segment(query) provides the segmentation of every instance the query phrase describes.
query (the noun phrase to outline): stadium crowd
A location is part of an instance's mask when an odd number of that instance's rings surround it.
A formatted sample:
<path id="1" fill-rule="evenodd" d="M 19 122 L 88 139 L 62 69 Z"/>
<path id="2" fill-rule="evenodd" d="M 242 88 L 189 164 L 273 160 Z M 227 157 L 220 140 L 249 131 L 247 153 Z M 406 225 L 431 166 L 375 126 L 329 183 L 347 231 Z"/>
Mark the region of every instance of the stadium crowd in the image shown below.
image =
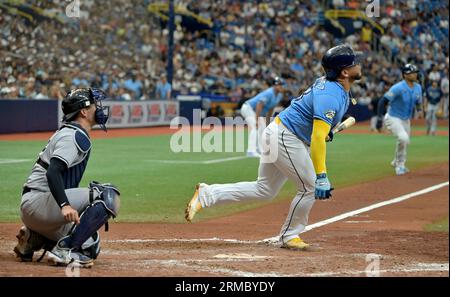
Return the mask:
<path id="1" fill-rule="evenodd" d="M 296 2 L 283 0 L 275 1 L 243 1 L 231 0 L 209 1 L 177 0 L 175 4 L 214 22 L 210 31 L 191 31 L 177 23 L 175 34 L 174 74 L 172 85 L 168 86 L 164 79 L 168 51 L 167 40 L 168 30 L 157 16 L 146 9 L 151 1 L 133 2 L 114 0 L 84 0 L 80 8 L 80 18 L 72 19 L 65 16 L 66 0 L 49 1 L 34 0 L 27 2 L 55 16 L 34 23 L 12 13 L 0 13 L 0 59 L 3 65 L 0 69 L 0 98 L 61 98 L 67 89 L 78 86 L 92 86 L 107 89 L 110 96 L 117 100 L 133 100 L 163 98 L 161 89 L 170 89 L 172 94 L 196 94 L 203 93 L 223 95 L 235 101 L 250 97 L 265 88 L 275 74 L 283 76 L 287 83 L 288 96 L 295 96 L 321 74 L 320 58 L 326 49 L 334 44 L 346 42 L 365 54 L 365 79 L 353 89 L 353 94 L 363 104 L 368 104 L 372 98 L 379 96 L 401 76 L 399 66 L 392 63 L 414 62 L 419 66 L 425 86 L 436 80 L 448 99 L 448 1 L 381 1 L 381 17 L 375 20 L 385 29 L 385 34 L 377 37 L 368 25 L 342 40 L 336 38 L 321 27 L 319 18 L 323 14 L 324 2 L 335 9 L 363 9 L 358 1 L 348 0 L 319 1 L 315 0 Z M 382 46 L 381 52 L 372 50 L 372 38 L 377 38 Z"/>

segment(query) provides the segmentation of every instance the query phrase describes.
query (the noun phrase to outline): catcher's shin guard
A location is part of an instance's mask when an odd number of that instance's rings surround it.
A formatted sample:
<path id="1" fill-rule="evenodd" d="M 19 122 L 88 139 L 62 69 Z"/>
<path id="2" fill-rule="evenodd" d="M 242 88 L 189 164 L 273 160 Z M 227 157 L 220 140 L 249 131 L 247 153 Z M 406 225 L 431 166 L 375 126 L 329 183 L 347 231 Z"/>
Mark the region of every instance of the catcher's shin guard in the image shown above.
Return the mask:
<path id="1" fill-rule="evenodd" d="M 91 182 L 89 186 L 91 190 L 90 195 L 91 204 L 83 211 L 80 217 L 80 223 L 76 225 L 70 234 L 60 240 L 64 246 L 77 251 L 84 251 L 82 246 L 84 243 L 84 248 L 91 257 L 95 259 L 98 255 L 99 251 L 99 241 L 98 230 L 107 223 L 110 218 L 118 215 L 120 204 L 119 192 L 117 188 L 110 184 L 102 184 L 95 182 Z M 99 193 L 94 199 L 94 192 Z"/>

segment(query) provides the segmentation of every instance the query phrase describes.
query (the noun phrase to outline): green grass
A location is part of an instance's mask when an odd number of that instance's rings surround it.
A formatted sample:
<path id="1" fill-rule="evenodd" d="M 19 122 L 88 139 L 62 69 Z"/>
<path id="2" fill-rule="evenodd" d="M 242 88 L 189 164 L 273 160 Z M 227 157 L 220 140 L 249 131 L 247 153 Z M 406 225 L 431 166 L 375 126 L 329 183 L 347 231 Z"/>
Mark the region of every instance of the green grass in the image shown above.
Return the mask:
<path id="1" fill-rule="evenodd" d="M 445 218 L 440 220 L 434 223 L 427 225 L 424 227 L 425 231 L 432 232 L 449 232 L 449 218 L 447 217 Z"/>
<path id="2" fill-rule="evenodd" d="M 93 149 L 88 166 L 80 186 L 86 186 L 90 180 L 115 183 L 120 189 L 122 194 L 121 213 L 116 221 L 143 222 L 165 222 L 178 223 L 183 221 L 184 209 L 193 192 L 195 184 L 200 181 L 208 183 L 229 183 L 241 181 L 253 181 L 257 178 L 258 159 L 245 159 L 214 164 L 165 164 L 147 160 L 208 160 L 239 156 L 245 153 L 173 153 L 170 149 L 170 136 L 150 136 L 145 137 L 106 139 L 94 139 Z M 330 179 L 336 188 L 382 178 L 394 174 L 389 164 L 394 154 L 395 140 L 392 136 L 381 134 L 359 135 L 343 134 L 336 136 L 334 141 L 328 146 L 327 166 Z M 39 152 L 45 145 L 47 141 L 22 141 L 16 142 L 0 141 L 0 159 L 31 159 L 28 163 L 0 164 L 0 198 L 2 205 L 0 209 L 0 222 L 16 222 L 20 220 L 19 209 L 21 189 Z M 447 161 L 449 146 L 448 137 L 437 136 L 433 137 L 420 136 L 413 137 L 408 153 L 408 166 L 412 170 Z M 199 214 L 199 219 L 206 219 L 229 214 L 263 205 L 259 203 L 236 204 L 212 208 Z M 295 186 L 288 181 L 276 199 L 291 199 L 295 192 Z"/>

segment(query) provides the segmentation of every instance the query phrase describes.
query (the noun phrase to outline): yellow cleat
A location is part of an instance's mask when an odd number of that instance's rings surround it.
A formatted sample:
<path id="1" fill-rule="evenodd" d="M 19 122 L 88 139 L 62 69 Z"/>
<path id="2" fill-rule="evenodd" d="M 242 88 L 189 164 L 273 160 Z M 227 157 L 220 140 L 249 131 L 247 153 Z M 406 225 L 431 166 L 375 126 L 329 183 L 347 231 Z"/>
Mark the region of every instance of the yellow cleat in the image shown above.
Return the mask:
<path id="1" fill-rule="evenodd" d="M 192 198 L 188 204 L 185 210 L 185 219 L 189 222 L 191 222 L 194 217 L 198 211 L 199 212 L 202 208 L 202 206 L 199 200 L 199 192 L 200 184 L 196 184 L 196 189 Z"/>
<path id="2" fill-rule="evenodd" d="M 309 247 L 309 244 L 305 243 L 301 238 L 297 237 L 290 240 L 285 243 L 283 243 L 282 248 L 284 248 L 296 250 L 303 250 Z"/>

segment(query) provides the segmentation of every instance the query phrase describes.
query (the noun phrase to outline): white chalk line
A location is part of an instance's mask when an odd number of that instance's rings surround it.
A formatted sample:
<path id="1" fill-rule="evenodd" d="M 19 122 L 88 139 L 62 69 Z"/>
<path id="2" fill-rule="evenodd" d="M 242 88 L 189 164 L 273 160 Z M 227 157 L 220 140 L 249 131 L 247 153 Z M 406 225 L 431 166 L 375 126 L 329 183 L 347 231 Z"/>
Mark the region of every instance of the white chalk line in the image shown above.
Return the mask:
<path id="1" fill-rule="evenodd" d="M 31 161 L 31 159 L 0 159 L 0 165 L 6 164 L 10 164 L 21 163 Z"/>
<path id="2" fill-rule="evenodd" d="M 304 232 L 330 224 L 365 212 L 388 205 L 396 203 L 418 196 L 434 191 L 449 185 L 449 181 L 441 183 L 409 194 L 404 195 L 385 201 L 378 203 L 356 210 L 345 213 L 310 225 L 306 226 Z M 247 240 L 225 239 L 216 237 L 210 238 L 184 239 L 179 239 L 175 238 L 171 239 L 132 239 L 112 240 L 108 240 L 105 242 L 114 243 L 160 243 L 165 242 L 169 243 L 176 242 L 184 242 L 188 243 L 193 242 L 222 242 L 238 244 L 257 244 L 262 243 L 278 245 L 278 236 L 256 241 Z"/>
<path id="3" fill-rule="evenodd" d="M 182 267 L 191 270 L 211 273 L 222 276 L 224 275 L 240 277 L 320 277 L 344 275 L 367 275 L 367 270 L 345 270 L 337 272 L 335 271 L 326 272 L 308 273 L 286 274 L 274 272 L 268 272 L 262 273 L 245 271 L 219 267 L 214 267 L 213 261 L 191 259 L 187 260 L 177 260 L 171 259 L 167 260 L 155 259 L 150 259 L 137 262 L 133 262 L 132 264 L 122 263 L 123 266 L 136 265 L 148 267 L 149 266 L 161 265 L 165 266 L 178 268 Z M 442 272 L 449 272 L 449 263 L 417 263 L 404 267 L 399 266 L 391 268 L 377 270 L 380 276 L 387 273 L 397 273 Z M 202 265 L 199 263 L 206 263 L 206 265 Z M 370 273 L 375 272 L 371 270 Z"/>
<path id="4" fill-rule="evenodd" d="M 232 157 L 215 159 L 211 160 L 196 161 L 188 160 L 164 160 L 148 159 L 144 161 L 157 163 L 172 164 L 206 164 L 206 165 L 210 164 L 214 164 L 232 161 L 245 159 L 250 157 L 244 156 L 239 156 L 235 157 Z"/>
<path id="5" fill-rule="evenodd" d="M 449 185 L 449 181 L 441 183 L 418 191 L 408 194 L 404 195 L 385 201 L 378 203 L 356 210 L 345 213 L 331 218 L 326 220 L 321 221 L 311 225 L 306 226 L 303 233 L 311 230 L 317 228 L 336 222 L 355 215 L 373 210 L 384 206 L 401 202 L 405 200 L 431 192 L 439 189 Z M 261 240 L 266 243 L 274 243 L 278 242 L 278 236 L 273 237 L 269 238 Z"/>

